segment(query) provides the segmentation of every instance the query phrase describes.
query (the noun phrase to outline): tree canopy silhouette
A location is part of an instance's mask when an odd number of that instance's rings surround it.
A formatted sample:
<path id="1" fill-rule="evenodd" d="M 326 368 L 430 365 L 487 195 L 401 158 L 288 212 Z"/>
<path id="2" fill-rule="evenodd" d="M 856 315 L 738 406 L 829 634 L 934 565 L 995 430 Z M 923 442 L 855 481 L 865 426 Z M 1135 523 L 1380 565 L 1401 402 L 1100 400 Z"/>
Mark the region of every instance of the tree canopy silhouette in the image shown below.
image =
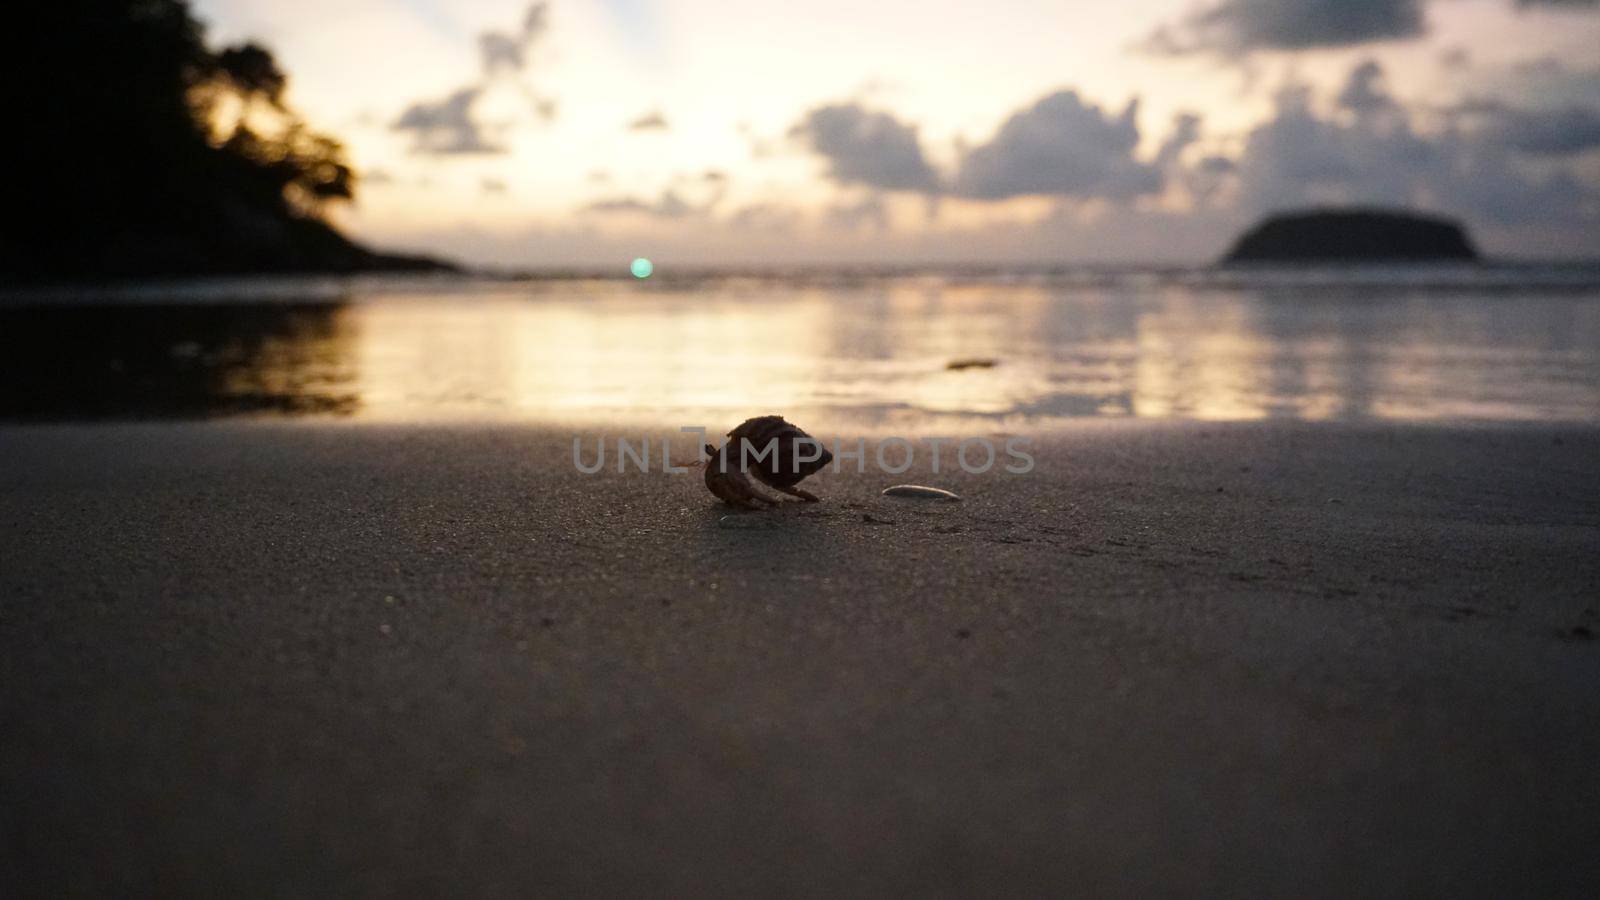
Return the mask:
<path id="1" fill-rule="evenodd" d="M 34 27 L 5 54 L 4 110 L 11 119 L 8 139 L 0 143 L 0 162 L 21 195 L 0 227 L 0 261 L 10 275 L 85 276 L 158 273 L 360 269 L 425 265 L 426 261 L 375 254 L 347 240 L 324 222 L 325 206 L 353 198 L 357 180 L 337 140 L 309 129 L 285 102 L 288 78 L 268 50 L 252 42 L 212 51 L 185 0 L 54 0 L 31 8 Z"/>

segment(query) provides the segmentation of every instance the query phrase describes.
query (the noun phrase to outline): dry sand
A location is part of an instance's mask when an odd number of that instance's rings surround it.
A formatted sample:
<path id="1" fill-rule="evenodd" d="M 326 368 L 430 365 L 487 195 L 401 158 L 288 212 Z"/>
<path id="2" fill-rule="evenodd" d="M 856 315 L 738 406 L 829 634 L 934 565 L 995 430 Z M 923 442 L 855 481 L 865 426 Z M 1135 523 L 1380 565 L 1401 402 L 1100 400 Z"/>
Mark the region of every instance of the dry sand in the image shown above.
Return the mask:
<path id="1" fill-rule="evenodd" d="M 239 424 L 4 427 L 0 438 L 0 869 L 24 891 L 217 895 L 526 894 L 756 895 L 1134 894 L 1596 896 L 1600 884 L 1600 430 L 1281 424 L 1211 425 L 1090 424 L 1047 440 L 1029 477 L 824 474 L 806 483 L 825 503 L 788 507 L 730 529 L 695 477 L 576 475 L 568 433 L 535 429 Z M 933 482 L 965 494 L 959 505 L 888 500 L 877 492 L 897 480 Z"/>

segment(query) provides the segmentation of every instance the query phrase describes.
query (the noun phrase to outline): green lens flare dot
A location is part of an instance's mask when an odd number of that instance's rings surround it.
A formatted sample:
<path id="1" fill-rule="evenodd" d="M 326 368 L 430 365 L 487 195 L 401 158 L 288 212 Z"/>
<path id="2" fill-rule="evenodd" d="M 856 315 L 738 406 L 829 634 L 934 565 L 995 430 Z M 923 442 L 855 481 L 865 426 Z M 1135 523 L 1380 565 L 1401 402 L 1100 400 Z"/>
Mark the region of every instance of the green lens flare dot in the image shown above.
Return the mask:
<path id="1" fill-rule="evenodd" d="M 648 259 L 640 257 L 633 260 L 630 265 L 630 270 L 633 276 L 639 279 L 644 279 L 648 278 L 652 275 L 654 268 L 652 262 Z"/>

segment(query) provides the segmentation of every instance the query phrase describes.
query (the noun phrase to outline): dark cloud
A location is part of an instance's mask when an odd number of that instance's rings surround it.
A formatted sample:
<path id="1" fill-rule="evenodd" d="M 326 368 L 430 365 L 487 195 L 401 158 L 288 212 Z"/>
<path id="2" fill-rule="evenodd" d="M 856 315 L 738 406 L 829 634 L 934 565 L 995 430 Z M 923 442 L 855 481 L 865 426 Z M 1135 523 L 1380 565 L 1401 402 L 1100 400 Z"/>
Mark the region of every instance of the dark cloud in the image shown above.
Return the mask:
<path id="1" fill-rule="evenodd" d="M 1173 55 L 1203 52 L 1227 54 L 1261 50 L 1287 50 L 1355 45 L 1374 41 L 1414 37 L 1424 32 L 1423 0 L 1224 0 L 1193 11 L 1174 24 L 1159 27 L 1144 43 L 1151 52 Z"/>
<path id="2" fill-rule="evenodd" d="M 1239 54 L 1259 50 L 1297 50 L 1360 45 L 1372 42 L 1416 38 L 1427 31 L 1425 11 L 1433 0 L 1216 0 L 1156 29 L 1141 43 L 1144 50 L 1161 55 L 1183 55 L 1196 53 Z M 1600 10 L 1600 0 L 1512 0 L 1519 9 Z"/>
<path id="3" fill-rule="evenodd" d="M 1312 107 L 1310 90 L 1298 85 L 1279 92 L 1275 116 L 1251 131 L 1237 162 L 1243 206 L 1253 211 L 1321 203 L 1413 203 L 1432 173 L 1448 166 L 1439 156 L 1439 148 L 1415 133 L 1407 120 L 1392 121 L 1379 117 L 1356 117 L 1353 123 L 1319 115 Z"/>
<path id="4" fill-rule="evenodd" d="M 1504 107 L 1489 113 L 1491 137 L 1506 147 L 1528 154 L 1543 156 L 1566 156 L 1584 153 L 1600 148 L 1600 110 L 1572 106 L 1563 108 L 1531 109 Z"/>
<path id="5" fill-rule="evenodd" d="M 661 112 L 657 111 L 651 111 L 640 116 L 629 123 L 627 127 L 632 131 L 665 131 L 670 129 L 670 125 Z"/>
<path id="6" fill-rule="evenodd" d="M 491 77 L 506 73 L 517 73 L 523 71 L 528 63 L 528 54 L 533 45 L 547 29 L 548 7 L 545 2 L 537 2 L 529 7 L 518 30 L 510 32 L 502 31 L 489 31 L 480 35 L 479 46 L 485 75 Z"/>
<path id="7" fill-rule="evenodd" d="M 1155 228 L 1201 242 L 1208 230 L 1225 233 L 1271 210 L 1320 205 L 1408 206 L 1459 216 L 1497 241 L 1580 240 L 1600 232 L 1600 191 L 1592 167 L 1600 150 L 1600 105 L 1563 97 L 1544 107 L 1518 100 L 1479 100 L 1453 107 L 1413 104 L 1390 93 L 1383 67 L 1370 59 L 1352 67 L 1341 85 L 1326 94 L 1293 84 L 1277 93 L 1274 110 L 1227 153 L 1204 137 L 1200 117 L 1181 113 L 1148 155 L 1143 155 L 1136 100 L 1121 109 L 1101 107 L 1071 90 L 1059 91 L 1011 114 L 990 139 L 964 152 L 953 174 L 936 172 L 923 151 L 915 124 L 850 102 L 812 109 L 790 132 L 827 161 L 831 179 L 843 186 L 866 186 L 809 215 L 790 203 L 746 208 L 714 221 L 740 232 L 758 228 L 849 237 L 870 230 L 891 241 L 888 193 L 921 192 L 931 206 L 951 197 L 978 202 L 1029 196 L 1060 199 L 1052 218 L 1076 235 L 1088 220 L 1079 201 L 1097 201 L 1093 221 L 1107 228 Z M 1591 70 L 1542 65 L 1540 78 L 1587 79 Z M 616 209 L 662 215 L 663 202 L 615 203 Z M 984 241 L 1010 226 L 985 226 Z M 674 185 L 688 191 L 695 182 L 685 175 Z M 1130 232 L 1121 238 L 1136 242 L 1146 237 Z"/>
<path id="8" fill-rule="evenodd" d="M 1600 146 L 1600 118 L 1566 110 L 1545 114 L 1480 103 L 1459 114 L 1485 120 L 1471 127 L 1454 127 L 1428 134 L 1416 127 L 1419 115 L 1381 90 L 1381 71 L 1369 72 L 1365 63 L 1354 72 L 1341 97 L 1351 94 L 1350 84 L 1364 85 L 1359 106 L 1385 113 L 1338 117 L 1316 113 L 1308 89 L 1295 86 L 1280 93 L 1274 116 L 1251 131 L 1235 163 L 1235 201 L 1243 211 L 1255 213 L 1287 207 L 1323 204 L 1371 203 L 1441 209 L 1475 222 L 1506 226 L 1561 223 L 1594 223 L 1600 214 L 1600 192 L 1560 165 L 1530 164 L 1529 155 L 1557 156 Z"/>
<path id="9" fill-rule="evenodd" d="M 487 32 L 480 36 L 480 52 L 482 56 L 484 70 L 489 73 L 497 73 L 504 70 L 519 71 L 525 66 L 525 57 L 520 43 L 500 32 Z"/>
<path id="10" fill-rule="evenodd" d="M 1552 60 L 1542 60 L 1517 66 L 1514 70 L 1518 75 L 1537 75 L 1546 89 L 1532 92 L 1539 100 L 1530 102 L 1526 95 L 1519 97 L 1515 90 L 1505 95 L 1470 99 L 1442 110 L 1454 125 L 1493 141 L 1504 148 L 1529 156 L 1553 158 L 1583 155 L 1600 149 L 1600 93 L 1583 90 L 1582 77 L 1595 73 L 1571 70 Z M 1563 91 L 1548 89 L 1555 85 L 1578 88 L 1575 100 L 1563 96 Z M 1502 87 L 1517 87 L 1508 83 Z"/>
<path id="11" fill-rule="evenodd" d="M 1181 113 L 1175 116 L 1172 133 L 1163 142 L 1154 161 L 1154 166 L 1159 170 L 1165 171 L 1175 165 L 1183 151 L 1199 140 L 1202 121 L 1199 116 L 1189 113 Z"/>
<path id="12" fill-rule="evenodd" d="M 1377 62 L 1368 60 L 1353 69 L 1337 99 L 1339 106 L 1358 115 L 1365 115 L 1393 109 L 1396 104 L 1387 92 L 1383 70 Z"/>
<path id="13" fill-rule="evenodd" d="M 1136 160 L 1133 153 L 1139 141 L 1136 99 L 1116 116 L 1080 99 L 1075 91 L 1065 90 L 1046 96 L 1031 107 L 1013 114 L 990 141 L 972 149 L 963 157 L 953 185 L 955 194 L 975 199 L 1000 199 L 1028 195 L 1122 199 L 1160 191 L 1163 180 L 1158 166 Z"/>
<path id="14" fill-rule="evenodd" d="M 1508 93 L 1517 98 L 1521 105 L 1579 106 L 1600 107 L 1600 66 L 1571 66 L 1552 56 L 1543 56 L 1519 62 L 1510 68 L 1509 77 L 1494 78 L 1483 87 L 1496 95 Z"/>
<path id="15" fill-rule="evenodd" d="M 390 127 L 395 131 L 412 133 L 412 152 L 438 155 L 503 153 L 506 149 L 487 137 L 487 127 L 474 116 L 474 107 L 490 87 L 505 80 L 511 82 L 527 68 L 529 50 L 547 29 L 547 3 L 538 2 L 529 7 L 518 30 L 511 32 L 490 31 L 480 36 L 479 45 L 483 71 L 478 79 L 439 100 L 413 102 Z M 546 120 L 553 118 L 556 111 L 555 100 L 537 96 L 522 85 L 536 117 Z"/>
<path id="16" fill-rule="evenodd" d="M 840 103 L 813 108 L 790 131 L 790 137 L 803 142 L 829 162 L 828 176 L 838 183 L 861 185 L 882 190 L 931 192 L 938 191 L 938 177 L 923 152 L 916 127 L 902 122 L 888 113 L 869 110 L 856 103 Z"/>
<path id="17" fill-rule="evenodd" d="M 458 90 L 442 100 L 417 102 L 406 109 L 392 126 L 392 130 L 411 133 L 413 137 L 413 152 L 435 154 L 496 154 L 505 152 L 505 148 L 490 140 L 485 133 L 485 127 L 473 116 L 473 108 L 483 93 L 483 87 L 469 86 Z"/>
<path id="18" fill-rule="evenodd" d="M 1176 168 L 1181 155 L 1200 138 L 1200 117 L 1181 113 L 1150 161 L 1134 156 L 1140 142 L 1137 99 L 1116 113 L 1084 100 L 1075 91 L 1062 89 L 1007 117 L 990 140 L 965 151 L 953 176 L 945 179 L 930 164 L 921 146 L 916 126 L 885 112 L 868 110 L 852 102 L 814 108 L 789 132 L 829 162 L 828 176 L 841 185 L 861 185 L 877 191 L 911 191 L 927 195 L 933 203 L 946 194 L 974 200 L 998 200 L 1026 196 L 1123 201 L 1162 191 L 1167 170 Z M 875 200 L 849 212 L 837 208 L 833 220 L 865 221 L 877 216 L 883 201 Z"/>

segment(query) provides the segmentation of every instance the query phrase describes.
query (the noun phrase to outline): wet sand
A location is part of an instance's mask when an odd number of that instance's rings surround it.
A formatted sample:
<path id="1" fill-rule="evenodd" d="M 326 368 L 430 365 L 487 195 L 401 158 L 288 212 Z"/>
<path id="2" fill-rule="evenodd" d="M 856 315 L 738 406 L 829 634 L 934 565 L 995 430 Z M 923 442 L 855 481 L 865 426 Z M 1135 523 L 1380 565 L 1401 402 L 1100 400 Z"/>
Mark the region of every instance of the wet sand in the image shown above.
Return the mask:
<path id="1" fill-rule="evenodd" d="M 1089 423 L 1034 445 L 1039 467 L 1029 476 L 824 474 L 806 483 L 824 502 L 745 517 L 729 528 L 695 477 L 575 473 L 567 431 L 245 423 L 0 427 L 0 871 L 33 892 L 291 895 L 614 893 L 665 895 L 993 894 L 1595 895 L 1600 880 L 1600 429 L 1354 425 Z M 877 491 L 899 480 L 935 483 L 966 495 L 959 505 L 890 500 Z"/>

